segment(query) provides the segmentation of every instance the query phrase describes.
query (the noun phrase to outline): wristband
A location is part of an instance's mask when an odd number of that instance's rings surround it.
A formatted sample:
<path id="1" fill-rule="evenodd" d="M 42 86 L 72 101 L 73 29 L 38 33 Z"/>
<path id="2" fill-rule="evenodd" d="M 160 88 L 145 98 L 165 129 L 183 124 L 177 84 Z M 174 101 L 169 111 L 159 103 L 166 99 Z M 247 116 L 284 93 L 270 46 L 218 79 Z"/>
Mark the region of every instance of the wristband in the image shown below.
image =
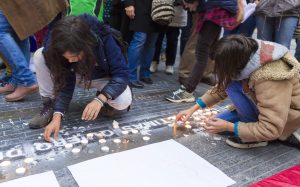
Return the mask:
<path id="1" fill-rule="evenodd" d="M 97 97 L 95 97 L 94 100 L 98 101 L 100 103 L 101 107 L 103 107 L 105 102 L 101 99 Z"/>
<path id="2" fill-rule="evenodd" d="M 196 101 L 199 106 L 201 106 L 202 110 L 203 109 L 207 107 L 206 105 L 201 98 L 198 98 L 197 101 Z"/>
<path id="3" fill-rule="evenodd" d="M 234 125 L 234 134 L 236 138 L 240 137 L 238 135 L 238 128 L 239 122 L 235 122 Z"/>

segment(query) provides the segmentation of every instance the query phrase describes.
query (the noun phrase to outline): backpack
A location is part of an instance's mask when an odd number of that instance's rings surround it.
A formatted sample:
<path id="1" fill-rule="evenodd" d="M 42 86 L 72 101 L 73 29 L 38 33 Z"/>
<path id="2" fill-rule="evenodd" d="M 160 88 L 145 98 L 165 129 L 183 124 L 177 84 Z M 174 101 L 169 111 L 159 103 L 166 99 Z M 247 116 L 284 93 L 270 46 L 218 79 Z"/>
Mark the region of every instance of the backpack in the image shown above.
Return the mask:
<path id="1" fill-rule="evenodd" d="M 111 32 L 112 36 L 121 50 L 126 62 L 127 65 L 128 63 L 128 53 L 127 55 L 128 50 L 128 46 L 129 46 L 127 42 L 123 39 L 122 34 L 121 32 L 116 29 L 115 29 L 111 27 Z"/>

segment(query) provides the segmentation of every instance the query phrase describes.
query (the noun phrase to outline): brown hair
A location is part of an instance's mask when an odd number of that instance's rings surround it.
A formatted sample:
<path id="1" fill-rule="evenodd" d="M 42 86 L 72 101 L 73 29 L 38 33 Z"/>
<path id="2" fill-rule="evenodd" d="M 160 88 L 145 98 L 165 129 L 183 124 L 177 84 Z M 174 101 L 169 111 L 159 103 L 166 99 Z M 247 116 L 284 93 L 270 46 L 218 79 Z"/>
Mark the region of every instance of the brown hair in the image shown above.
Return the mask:
<path id="1" fill-rule="evenodd" d="M 51 40 L 49 46 L 45 52 L 45 56 L 50 72 L 52 79 L 54 83 L 54 94 L 57 95 L 60 90 L 65 86 L 68 77 L 70 73 L 70 68 L 72 67 L 76 73 L 81 76 L 81 81 L 84 81 L 85 87 L 89 88 L 91 81 L 91 73 L 94 66 L 95 61 L 94 48 L 96 44 L 94 35 L 91 31 L 88 25 L 78 17 L 74 16 L 67 16 L 62 19 L 56 23 L 51 33 Z M 83 51 L 83 58 L 78 62 L 71 64 L 62 56 L 66 51 L 73 53 L 78 54 Z"/>
<path id="2" fill-rule="evenodd" d="M 250 59 L 252 54 L 256 52 L 258 48 L 258 43 L 254 39 L 240 35 L 229 35 L 231 36 L 226 36 L 222 38 L 211 48 L 211 52 L 210 57 L 215 61 L 215 65 L 214 70 L 216 74 L 218 81 L 215 92 L 223 92 L 232 81 L 237 78 L 242 70 L 243 70 Z"/>

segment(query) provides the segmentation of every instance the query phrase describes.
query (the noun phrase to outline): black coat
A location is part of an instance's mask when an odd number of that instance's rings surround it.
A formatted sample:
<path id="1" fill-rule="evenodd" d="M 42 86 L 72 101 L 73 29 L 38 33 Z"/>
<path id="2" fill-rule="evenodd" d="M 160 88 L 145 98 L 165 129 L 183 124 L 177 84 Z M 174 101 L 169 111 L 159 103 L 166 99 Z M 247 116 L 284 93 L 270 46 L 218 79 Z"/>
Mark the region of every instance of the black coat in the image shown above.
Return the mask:
<path id="1" fill-rule="evenodd" d="M 152 21 L 151 16 L 151 14 L 152 0 L 125 0 L 125 7 L 131 6 L 131 5 L 135 7 L 135 18 L 130 20 L 130 22 L 129 27 L 131 31 L 138 32 L 144 32 L 149 33 L 158 32 L 160 29 L 160 25 L 159 25 Z"/>

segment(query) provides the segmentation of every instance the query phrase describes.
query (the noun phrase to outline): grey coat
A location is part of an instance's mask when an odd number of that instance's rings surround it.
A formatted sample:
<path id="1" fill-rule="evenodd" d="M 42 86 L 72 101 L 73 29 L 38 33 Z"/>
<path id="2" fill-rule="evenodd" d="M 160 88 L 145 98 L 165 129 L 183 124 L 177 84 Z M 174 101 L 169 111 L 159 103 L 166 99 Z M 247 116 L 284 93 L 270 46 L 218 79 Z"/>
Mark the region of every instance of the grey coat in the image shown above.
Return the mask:
<path id="1" fill-rule="evenodd" d="M 300 15 L 300 0 L 260 0 L 259 4 L 257 5 L 255 14 L 258 15 L 263 15 L 267 17 L 282 17 L 286 16 L 293 17 L 299 17 Z"/>

